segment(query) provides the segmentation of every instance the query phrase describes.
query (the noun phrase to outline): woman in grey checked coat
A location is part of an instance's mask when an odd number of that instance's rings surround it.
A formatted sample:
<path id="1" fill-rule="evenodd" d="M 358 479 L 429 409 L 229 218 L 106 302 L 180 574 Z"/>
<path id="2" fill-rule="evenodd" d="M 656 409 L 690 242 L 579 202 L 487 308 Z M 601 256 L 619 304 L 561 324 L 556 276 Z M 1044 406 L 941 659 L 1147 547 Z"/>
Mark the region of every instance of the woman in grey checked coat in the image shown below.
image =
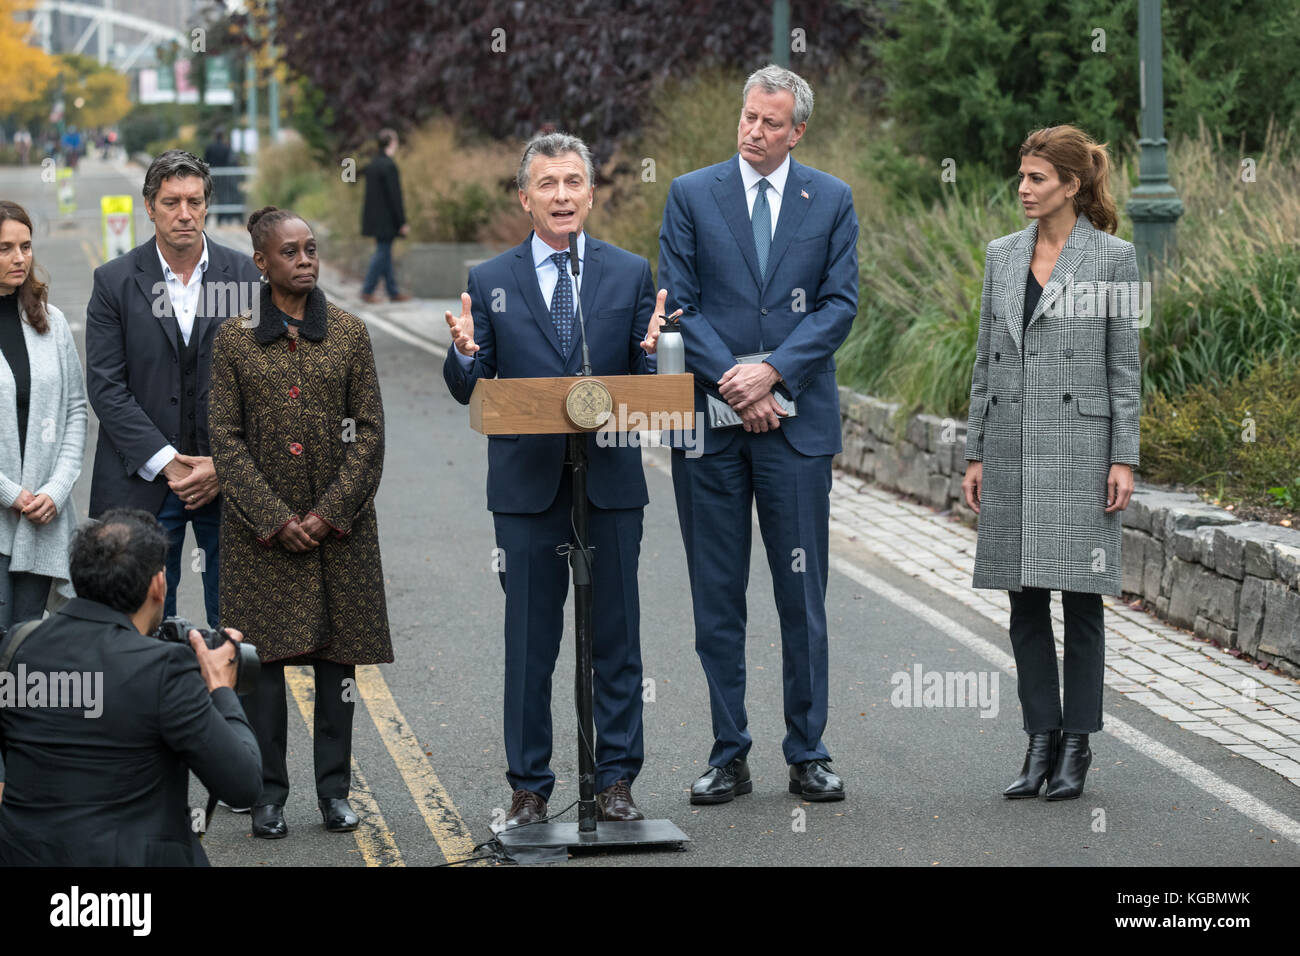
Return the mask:
<path id="1" fill-rule="evenodd" d="M 1102 594 L 1121 594 L 1121 512 L 1128 504 L 1139 459 L 1139 278 L 1134 246 L 1112 235 L 1117 222 L 1106 149 L 1072 126 L 1034 130 L 1022 144 L 1019 195 L 1030 223 L 1026 229 L 994 240 L 988 245 L 967 433 L 965 497 L 979 519 L 973 587 L 1008 589 L 1011 605 L 1010 636 L 1017 665 L 1019 694 L 1029 745 L 1020 776 L 1003 792 L 1008 798 L 1035 797 L 1046 780 L 1048 801 L 1079 797 L 1092 756 L 1088 735 L 1101 729 L 1104 646 Z M 1052 589 L 1061 591 L 1064 616 L 1064 701 L 1062 705 L 1049 603 Z"/>

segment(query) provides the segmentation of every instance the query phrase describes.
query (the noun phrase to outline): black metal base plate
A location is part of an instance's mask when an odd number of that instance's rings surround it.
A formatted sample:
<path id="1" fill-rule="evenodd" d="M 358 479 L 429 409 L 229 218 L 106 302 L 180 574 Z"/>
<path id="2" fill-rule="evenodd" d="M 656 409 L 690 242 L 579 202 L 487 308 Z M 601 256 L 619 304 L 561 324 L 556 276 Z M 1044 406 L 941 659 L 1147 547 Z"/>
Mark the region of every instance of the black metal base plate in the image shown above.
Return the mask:
<path id="1" fill-rule="evenodd" d="M 669 844 L 682 844 L 690 842 L 690 838 L 668 819 L 627 822 L 598 822 L 595 832 L 579 833 L 577 823 L 549 823 L 532 825 L 502 832 L 496 837 L 507 851 L 514 848 L 566 847 L 579 849 L 586 848 L 630 847 Z"/>

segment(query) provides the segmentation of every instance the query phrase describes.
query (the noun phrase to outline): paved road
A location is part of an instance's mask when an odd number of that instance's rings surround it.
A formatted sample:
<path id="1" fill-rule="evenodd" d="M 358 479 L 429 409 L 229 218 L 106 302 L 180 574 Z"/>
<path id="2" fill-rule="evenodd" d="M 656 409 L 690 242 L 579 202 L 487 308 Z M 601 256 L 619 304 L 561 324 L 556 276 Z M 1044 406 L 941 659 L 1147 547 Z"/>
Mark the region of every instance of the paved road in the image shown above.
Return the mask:
<path id="1" fill-rule="evenodd" d="M 755 793 L 723 807 L 691 808 L 685 793 L 703 767 L 711 741 L 705 686 L 695 655 L 683 555 L 665 459 L 650 453 L 641 574 L 645 676 L 653 681 L 654 700 L 645 704 L 646 762 L 634 794 L 649 816 L 672 818 L 693 840 L 685 852 L 583 855 L 571 866 L 816 864 L 951 865 L 1300 865 L 1300 827 L 1295 785 L 1107 691 L 1106 711 L 1203 771 L 1245 791 L 1254 802 L 1215 797 L 1195 772 L 1182 775 L 1109 733 L 1094 736 L 1096 757 L 1084 798 L 1076 802 L 1004 801 L 998 793 L 1018 771 L 1024 743 L 1014 681 L 960 632 L 1010 652 L 1004 629 L 839 536 L 832 545 L 840 567 L 830 578 L 831 708 L 827 741 L 850 794 L 842 804 L 804 805 L 788 793 L 779 742 L 782 734 L 779 632 L 764 555 L 756 534 L 750 585 L 749 689 Z M 381 306 L 372 333 L 387 415 L 387 466 L 377 501 L 396 664 L 360 669 L 364 706 L 356 709 L 354 798 L 367 823 L 355 836 L 322 830 L 313 795 L 309 735 L 310 675 L 292 680 L 300 708 L 291 709 L 289 839 L 272 843 L 249 838 L 246 817 L 219 810 L 205 842 L 214 865 L 428 865 L 459 857 L 489 836 L 493 811 L 509 804 L 500 727 L 502 593 L 491 569 L 492 523 L 485 506 L 485 439 L 469 430 L 466 411 L 445 393 L 437 346 L 386 319 Z M 65 310 L 80 339 L 98 244 L 98 195 L 139 192 L 140 170 L 87 163 L 77 177 L 82 216 L 59 220 L 53 192 L 33 170 L 0 169 L 2 194 L 26 204 L 37 218 L 36 255 L 51 277 L 51 300 Z M 927 671 L 972 672 L 999 683 L 996 717 L 972 707 L 894 707 L 891 677 L 918 664 Z M 565 641 L 555 687 L 557 810 L 576 798 L 570 641 Z M 181 610 L 198 620 L 201 607 L 197 574 L 182 583 Z M 94 427 L 85 470 L 74 497 L 85 515 Z M 209 232 L 221 241 L 246 243 L 246 235 L 227 229 Z M 142 214 L 137 239 L 152 234 Z"/>

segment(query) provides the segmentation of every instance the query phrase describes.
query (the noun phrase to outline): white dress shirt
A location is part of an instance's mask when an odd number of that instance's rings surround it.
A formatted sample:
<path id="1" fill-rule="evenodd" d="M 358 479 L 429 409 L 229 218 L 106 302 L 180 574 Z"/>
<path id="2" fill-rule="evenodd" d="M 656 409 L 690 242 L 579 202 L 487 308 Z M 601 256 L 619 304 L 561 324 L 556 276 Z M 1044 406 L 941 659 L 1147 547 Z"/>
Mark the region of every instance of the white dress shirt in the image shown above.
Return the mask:
<path id="1" fill-rule="evenodd" d="M 549 309 L 557 283 L 561 278 L 557 267 L 550 257 L 558 252 L 567 251 L 554 249 L 537 236 L 535 231 L 532 236 L 531 245 L 536 277 L 543 299 Z M 579 232 L 577 236 L 577 245 L 580 274 L 576 279 L 569 273 L 565 274 L 564 281 L 575 282 L 575 325 L 577 321 L 576 309 L 577 296 L 580 292 L 583 268 L 585 264 L 585 232 Z M 468 369 L 473 363 L 473 356 L 467 356 L 460 352 L 453 343 L 452 348 L 461 367 Z"/>
<path id="2" fill-rule="evenodd" d="M 790 156 L 788 152 L 781 165 L 770 174 L 765 177 L 742 157 L 739 160 L 739 167 L 745 190 L 745 197 L 749 213 L 752 221 L 753 210 L 758 194 L 758 184 L 761 179 L 766 178 L 770 187 L 767 191 L 767 197 L 770 209 L 770 220 L 773 237 L 776 231 L 782 199 L 790 167 Z"/>
<path id="3" fill-rule="evenodd" d="M 202 295 L 202 280 L 209 262 L 206 235 L 202 234 L 202 253 L 198 264 L 191 274 L 188 282 L 184 282 L 171 268 L 158 248 L 157 252 L 173 312 L 185 343 L 189 344 L 199 303 Z M 168 444 L 155 453 L 136 473 L 146 481 L 152 481 L 157 475 L 177 454 L 175 447 Z"/>

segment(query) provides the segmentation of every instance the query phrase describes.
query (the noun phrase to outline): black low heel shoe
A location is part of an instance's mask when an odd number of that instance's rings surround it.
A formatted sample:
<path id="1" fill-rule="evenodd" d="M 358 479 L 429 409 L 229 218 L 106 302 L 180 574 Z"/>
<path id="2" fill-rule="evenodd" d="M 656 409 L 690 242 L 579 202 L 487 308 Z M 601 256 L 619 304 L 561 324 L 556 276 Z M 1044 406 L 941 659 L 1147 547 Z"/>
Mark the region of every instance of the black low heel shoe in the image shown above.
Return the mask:
<path id="1" fill-rule="evenodd" d="M 359 824 L 359 819 L 351 808 L 346 799 L 340 798 L 320 799 L 318 803 L 326 829 L 331 832 L 347 832 L 356 830 Z"/>
<path id="2" fill-rule="evenodd" d="M 1029 734 L 1029 744 L 1019 777 L 1003 791 L 1003 795 L 1010 799 L 1017 799 L 1035 797 L 1055 765 L 1060 743 L 1060 730 L 1054 730 L 1049 732 Z"/>
<path id="3" fill-rule="evenodd" d="M 1056 763 L 1047 783 L 1047 790 L 1045 796 L 1047 800 L 1064 800 L 1078 798 L 1083 791 L 1086 774 L 1091 762 L 1092 754 L 1089 745 L 1089 734 L 1062 733 L 1060 749 Z"/>
<path id="4" fill-rule="evenodd" d="M 282 805 L 259 805 L 251 807 L 251 832 L 254 837 L 265 839 L 279 839 L 287 836 L 287 825 L 284 819 Z"/>

